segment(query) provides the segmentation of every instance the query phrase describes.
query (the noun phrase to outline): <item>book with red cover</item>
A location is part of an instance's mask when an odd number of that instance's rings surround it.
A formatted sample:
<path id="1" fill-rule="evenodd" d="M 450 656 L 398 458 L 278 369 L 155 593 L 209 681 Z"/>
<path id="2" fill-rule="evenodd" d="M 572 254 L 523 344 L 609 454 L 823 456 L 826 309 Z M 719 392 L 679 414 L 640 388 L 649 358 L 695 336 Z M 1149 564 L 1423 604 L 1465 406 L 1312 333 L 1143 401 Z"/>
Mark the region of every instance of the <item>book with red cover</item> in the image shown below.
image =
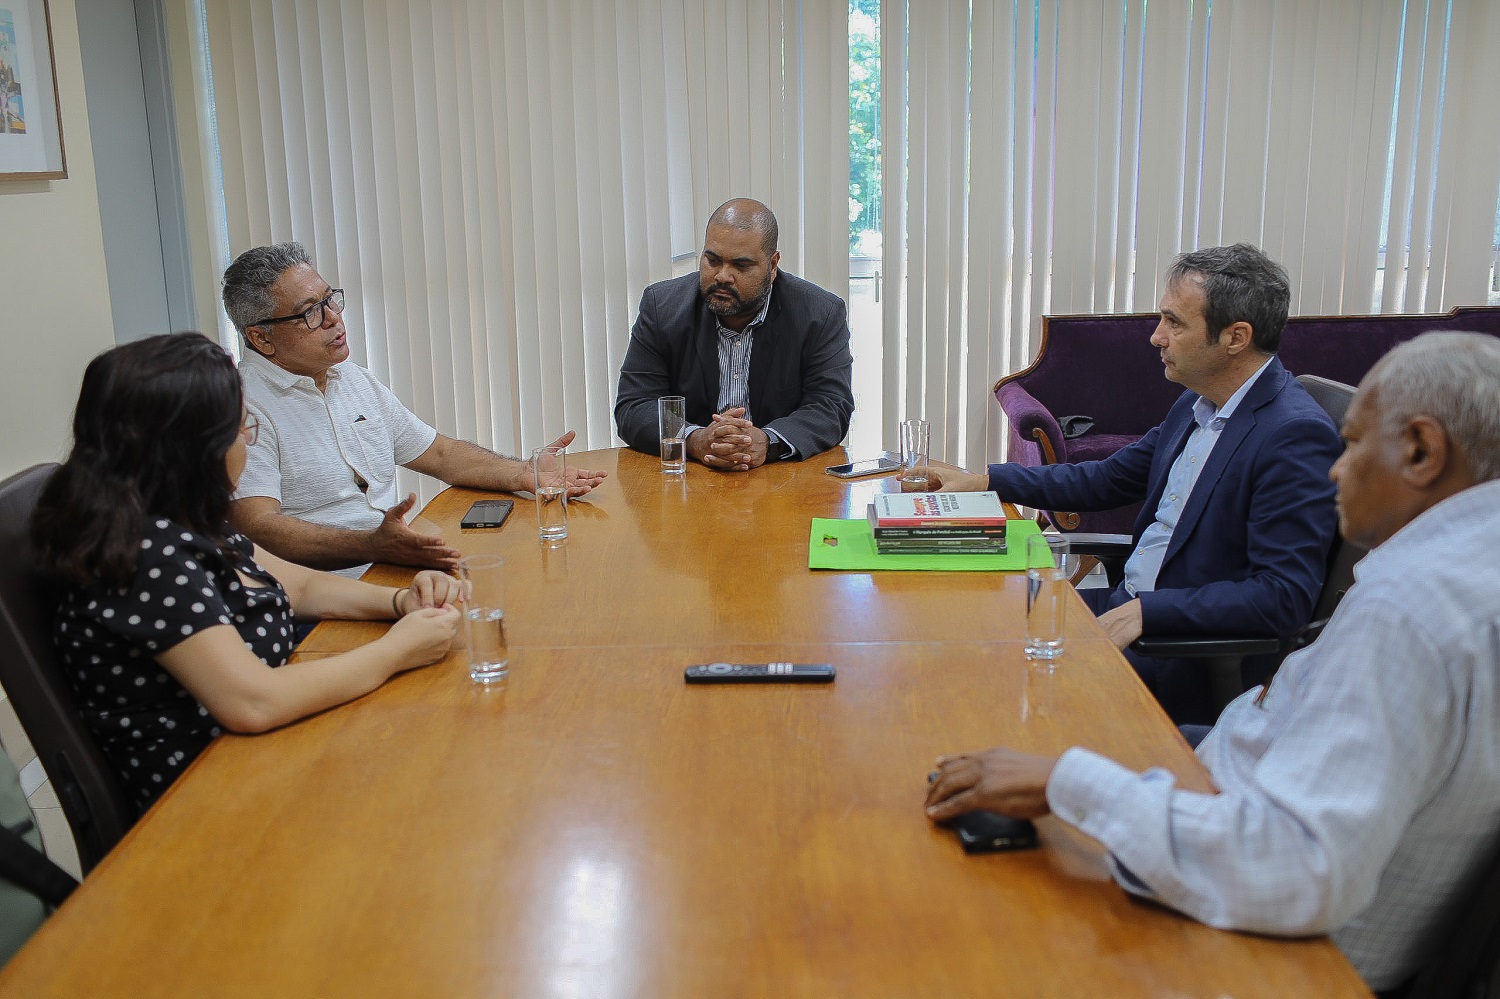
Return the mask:
<path id="1" fill-rule="evenodd" d="M 879 493 L 874 498 L 872 528 L 960 527 L 979 528 L 1004 527 L 1006 520 L 1003 508 L 997 492 L 979 492 Z"/>

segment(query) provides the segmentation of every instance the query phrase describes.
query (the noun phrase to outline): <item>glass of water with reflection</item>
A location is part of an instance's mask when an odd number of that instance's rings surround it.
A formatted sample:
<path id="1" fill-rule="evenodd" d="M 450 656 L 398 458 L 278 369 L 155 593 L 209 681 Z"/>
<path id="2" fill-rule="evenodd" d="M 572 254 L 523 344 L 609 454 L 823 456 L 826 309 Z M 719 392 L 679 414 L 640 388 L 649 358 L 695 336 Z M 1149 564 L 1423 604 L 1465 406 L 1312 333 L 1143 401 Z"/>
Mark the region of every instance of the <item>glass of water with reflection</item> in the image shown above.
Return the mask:
<path id="1" fill-rule="evenodd" d="M 494 683 L 508 675 L 509 661 L 505 627 L 505 592 L 504 559 L 493 555 L 472 555 L 461 559 L 458 568 L 463 591 L 464 625 L 469 658 L 471 680 L 482 683 Z"/>
<path id="2" fill-rule="evenodd" d="M 1067 569 L 1069 549 L 1068 539 L 1058 534 L 1038 534 L 1027 539 L 1027 595 L 1026 654 L 1033 659 L 1052 660 L 1061 656 L 1064 649 L 1064 629 L 1068 592 L 1071 586 Z"/>
<path id="3" fill-rule="evenodd" d="M 535 478 L 534 494 L 536 498 L 539 528 L 539 538 L 544 541 L 557 541 L 568 538 L 566 458 L 566 448 L 557 446 L 535 448 L 532 455 Z"/>

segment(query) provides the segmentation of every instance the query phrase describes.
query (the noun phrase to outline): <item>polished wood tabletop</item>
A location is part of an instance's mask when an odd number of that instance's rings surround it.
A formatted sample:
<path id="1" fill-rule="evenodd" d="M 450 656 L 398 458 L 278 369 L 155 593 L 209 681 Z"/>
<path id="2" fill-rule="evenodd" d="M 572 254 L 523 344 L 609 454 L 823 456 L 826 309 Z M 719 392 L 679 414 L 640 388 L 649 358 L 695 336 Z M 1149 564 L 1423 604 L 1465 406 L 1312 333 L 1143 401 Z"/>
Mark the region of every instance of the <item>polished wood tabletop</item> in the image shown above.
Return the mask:
<path id="1" fill-rule="evenodd" d="M 371 696 L 261 737 L 223 737 L 211 746 L 0 975 L 1 995 L 588 997 L 1368 996 L 1354 971 L 1327 939 L 1284 941 L 1214 930 L 1128 896 L 1111 881 L 1100 845 L 1055 819 L 1040 820 L 1040 850 L 972 857 L 922 815 L 925 776 L 937 754 L 1002 743 L 1041 753 L 1088 745 L 1134 768 L 1165 766 L 1188 788 L 1210 790 L 1206 772 L 1079 602 L 1071 608 L 1065 657 L 1052 667 L 1026 661 L 1022 648 L 1024 581 L 1014 573 L 831 573 L 806 568 L 810 517 L 857 516 L 890 479 L 847 482 L 821 474 L 842 452 L 731 476 L 690 465 L 684 478 L 664 478 L 654 457 L 604 450 L 572 459 L 611 474 L 603 486 L 570 507 L 570 538 L 557 548 L 537 542 L 534 504 L 524 496 L 500 531 L 457 531 L 458 519 L 480 492 L 447 490 L 423 514 L 459 548 L 506 558 L 511 677 L 491 689 L 470 682 L 463 653 L 396 678 Z M 713 660 L 833 662 L 839 675 L 832 685 L 685 686 L 682 667 Z M 310 635 L 299 656 L 324 657 L 381 632 L 377 624 L 327 623 Z M 397 583 L 411 573 L 377 566 L 372 578 Z"/>

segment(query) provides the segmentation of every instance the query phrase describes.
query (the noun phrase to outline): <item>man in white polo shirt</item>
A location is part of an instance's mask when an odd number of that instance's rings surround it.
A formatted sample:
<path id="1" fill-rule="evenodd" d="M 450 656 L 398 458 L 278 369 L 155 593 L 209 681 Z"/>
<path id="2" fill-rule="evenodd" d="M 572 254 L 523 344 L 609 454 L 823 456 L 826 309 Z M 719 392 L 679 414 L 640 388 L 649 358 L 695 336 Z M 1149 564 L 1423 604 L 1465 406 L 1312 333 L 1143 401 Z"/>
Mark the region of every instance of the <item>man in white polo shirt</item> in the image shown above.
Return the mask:
<path id="1" fill-rule="evenodd" d="M 416 496 L 399 497 L 396 485 L 397 464 L 459 486 L 504 491 L 531 489 L 531 465 L 440 434 L 413 414 L 367 370 L 351 362 L 343 316 L 344 295 L 319 276 L 302 245 L 293 242 L 255 248 L 240 255 L 225 272 L 223 294 L 226 311 L 247 344 L 240 365 L 248 414 L 259 420 L 259 431 L 229 513 L 235 527 L 275 555 L 313 568 L 359 572 L 371 561 L 450 569 L 461 554 L 438 537 L 414 532 L 405 521 Z M 582 495 L 603 480 L 605 473 L 569 467 L 570 495 Z M 570 430 L 555 443 L 566 446 L 575 436 Z"/>

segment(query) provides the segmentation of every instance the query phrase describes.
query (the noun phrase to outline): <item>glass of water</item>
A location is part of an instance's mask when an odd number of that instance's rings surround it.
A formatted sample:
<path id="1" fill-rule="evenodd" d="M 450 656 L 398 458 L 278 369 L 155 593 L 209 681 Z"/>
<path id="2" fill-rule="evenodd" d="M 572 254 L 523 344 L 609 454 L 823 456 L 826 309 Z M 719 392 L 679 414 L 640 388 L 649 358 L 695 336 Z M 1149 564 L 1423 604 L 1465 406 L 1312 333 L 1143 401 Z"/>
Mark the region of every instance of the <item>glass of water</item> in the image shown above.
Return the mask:
<path id="1" fill-rule="evenodd" d="M 491 555 L 473 555 L 461 559 L 458 568 L 463 587 L 464 625 L 470 663 L 470 675 L 475 682 L 490 683 L 503 679 L 508 673 L 509 663 L 505 626 L 505 583 L 503 558 Z"/>
<path id="2" fill-rule="evenodd" d="M 900 426 L 901 468 L 899 479 L 901 492 L 931 492 L 928 464 L 929 460 L 931 435 L 930 424 L 924 419 L 903 420 Z"/>
<path id="3" fill-rule="evenodd" d="M 557 446 L 548 446 L 535 449 L 532 454 L 535 479 L 535 494 L 537 507 L 540 539 L 544 541 L 556 541 L 568 538 L 566 459 L 566 448 Z"/>
<path id="4" fill-rule="evenodd" d="M 1038 534 L 1027 539 L 1027 598 L 1026 655 L 1033 659 L 1052 660 L 1061 656 L 1064 649 L 1064 634 L 1065 612 L 1071 586 L 1067 569 L 1069 550 L 1068 539 L 1057 534 Z"/>
<path id="5" fill-rule="evenodd" d="M 685 396 L 666 396 L 658 399 L 658 415 L 661 463 L 661 471 L 666 474 L 683 474 L 685 470 Z"/>

